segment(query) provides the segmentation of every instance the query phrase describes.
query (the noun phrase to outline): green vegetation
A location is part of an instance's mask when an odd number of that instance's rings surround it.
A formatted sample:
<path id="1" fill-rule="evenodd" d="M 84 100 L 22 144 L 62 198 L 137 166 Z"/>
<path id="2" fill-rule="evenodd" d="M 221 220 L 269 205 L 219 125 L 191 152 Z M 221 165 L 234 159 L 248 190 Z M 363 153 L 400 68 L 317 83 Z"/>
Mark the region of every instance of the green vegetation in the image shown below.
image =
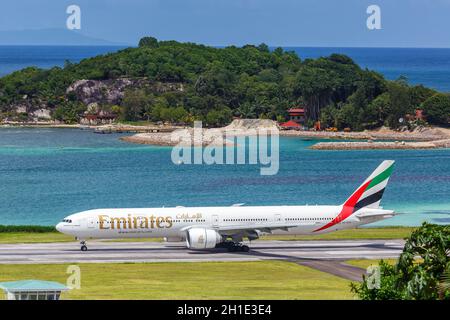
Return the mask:
<path id="1" fill-rule="evenodd" d="M 369 284 L 369 280 L 363 277 L 363 283 L 352 283 L 351 288 L 361 299 L 370 300 L 404 299 L 425 300 L 430 300 L 441 299 L 450 300 L 450 290 L 448 286 L 448 274 L 450 270 L 450 257 L 448 253 L 450 250 L 450 225 L 443 226 L 424 223 L 421 227 L 414 231 L 407 240 L 402 254 L 401 254 L 397 263 L 393 265 L 383 261 L 379 262 L 380 272 L 380 288 L 372 288 Z"/>
<path id="2" fill-rule="evenodd" d="M 32 67 L 15 72 L 0 79 L 0 116 L 20 120 L 26 120 L 33 108 L 44 106 L 52 110 L 53 118 L 69 123 L 78 121 L 87 108 L 74 93 L 66 94 L 66 89 L 78 79 L 107 80 L 122 78 L 145 79 L 156 85 L 142 88 L 137 86 L 129 87 L 118 105 L 101 105 L 100 109 L 115 114 L 122 121 L 165 121 L 175 123 L 189 123 L 197 119 L 211 126 L 220 126 L 228 123 L 235 116 L 246 118 L 266 118 L 281 121 L 287 118 L 286 110 L 291 107 L 304 105 L 309 126 L 320 118 L 323 127 L 328 126 L 358 130 L 386 125 L 394 128 L 400 126 L 399 119 L 415 113 L 415 108 L 423 108 L 430 123 L 447 125 L 449 118 L 448 105 L 449 97 L 422 86 L 409 86 L 405 78 L 390 82 L 376 72 L 362 69 L 347 56 L 336 54 L 326 57 L 302 60 L 293 52 L 287 52 L 280 48 L 270 51 L 266 44 L 237 47 L 216 48 L 190 43 L 179 43 L 175 41 L 160 41 L 151 37 L 144 37 L 139 43 L 139 47 L 125 49 L 118 52 L 86 59 L 77 64 L 67 63 L 63 68 L 55 67 L 47 71 Z M 16 111 L 19 105 L 28 107 L 26 112 Z M 415 125 L 413 119 L 407 125 Z"/>
<path id="3" fill-rule="evenodd" d="M 341 278 L 290 262 L 272 261 L 255 262 L 156 263 L 116 264 L 80 264 L 81 274 L 81 289 L 68 292 L 63 295 L 62 299 L 250 299 L 254 300 L 271 299 L 352 299 L 353 295 L 348 291 L 349 281 Z M 68 276 L 66 272 L 68 265 L 53 265 L 0 265 L 0 281 L 10 281 L 30 278 L 55 281 L 65 283 Z"/>
<path id="4" fill-rule="evenodd" d="M 73 237 L 70 237 L 57 232 L 53 226 L 44 226 L 24 225 L 20 226 L 14 225 L 0 225 L 0 243 L 45 243 L 52 242 L 73 241 Z"/>
<path id="5" fill-rule="evenodd" d="M 350 260 L 346 261 L 347 264 L 358 267 L 364 269 L 365 269 L 370 266 L 374 266 L 379 264 L 382 261 L 380 260 L 363 259 L 359 260 Z M 399 261 L 396 259 L 384 259 L 382 260 L 390 265 L 394 265 Z"/>
<path id="6" fill-rule="evenodd" d="M 448 95 L 440 94 L 435 94 L 424 101 L 423 105 L 424 111 L 429 121 L 435 123 L 444 125 L 448 124 L 450 115 L 450 98 Z"/>
<path id="7" fill-rule="evenodd" d="M 58 232 L 35 233 L 29 232 L 9 232 L 5 233 L 0 233 L 0 243 L 4 244 L 27 243 L 43 243 L 62 242 L 66 242 L 75 241 L 73 237 L 62 234 Z"/>
<path id="8" fill-rule="evenodd" d="M 56 231 L 55 227 L 51 226 L 45 226 L 25 225 L 0 225 L 0 233 L 25 232 L 23 233 L 41 233 L 56 232 Z"/>
<path id="9" fill-rule="evenodd" d="M 329 240 L 362 239 L 399 239 L 408 237 L 414 229 L 410 227 L 384 227 L 382 228 L 362 228 L 358 229 L 344 230 L 332 233 L 314 236 L 270 235 L 262 237 L 262 240 Z M 0 243 L 37 243 L 60 242 L 67 242 L 74 241 L 74 238 L 57 232 L 54 227 L 40 226 L 0 226 Z M 105 241 L 124 242 L 161 242 L 162 238 L 143 238 L 141 239 L 121 239 L 107 240 Z"/>

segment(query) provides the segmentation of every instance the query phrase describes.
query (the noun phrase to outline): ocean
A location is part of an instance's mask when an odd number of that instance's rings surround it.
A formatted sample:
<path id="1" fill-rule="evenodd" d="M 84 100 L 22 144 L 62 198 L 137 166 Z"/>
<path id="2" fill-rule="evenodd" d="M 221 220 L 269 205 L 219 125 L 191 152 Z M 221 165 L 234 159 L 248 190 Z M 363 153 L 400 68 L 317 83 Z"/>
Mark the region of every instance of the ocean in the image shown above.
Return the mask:
<path id="1" fill-rule="evenodd" d="M 406 76 L 411 84 L 421 84 L 445 92 L 450 92 L 450 49 L 395 48 L 347 48 L 287 47 L 286 50 L 294 51 L 303 59 L 330 55 L 332 53 L 340 53 L 348 55 L 364 68 L 372 69 L 381 73 L 388 79 L 394 80 L 401 76 Z M 43 68 L 50 68 L 54 66 L 63 66 L 65 61 L 78 62 L 82 59 L 119 50 L 125 47 L 111 46 L 0 46 L 0 77 L 15 71 L 30 66 L 37 66 Z"/>
<path id="2" fill-rule="evenodd" d="M 69 214 L 94 208 L 134 207 L 213 206 L 227 206 L 237 203 L 249 205 L 330 205 L 342 203 L 384 159 L 396 159 L 396 166 L 384 196 L 382 204 L 386 209 L 393 209 L 401 214 L 376 225 L 418 225 L 423 221 L 448 224 L 450 220 L 450 149 L 434 150 L 377 150 L 355 151 L 317 151 L 306 148 L 319 140 L 284 137 L 280 137 L 280 169 L 276 176 L 260 176 L 260 165 L 178 165 L 171 162 L 171 147 L 146 146 L 130 144 L 119 140 L 120 134 L 95 134 L 90 131 L 77 129 L 11 128 L 0 128 L 0 224 L 28 224 L 53 225 Z"/>
<path id="3" fill-rule="evenodd" d="M 86 58 L 117 51 L 126 47 L 114 46 L 10 46 L 0 45 L 0 77 L 21 69 L 32 66 L 47 69 L 57 66 L 63 67 L 66 60 L 75 63 Z"/>
<path id="4" fill-rule="evenodd" d="M 101 135 L 75 129 L 44 129 L 0 128 L 0 224 L 29 224 L 52 225 L 71 213 L 99 207 L 139 207 L 231 205 L 235 203 L 245 203 L 249 205 L 308 205 L 342 203 L 384 158 L 397 160 L 396 168 L 383 200 L 385 208 L 398 210 L 401 214 L 377 225 L 418 225 L 423 221 L 450 223 L 450 149 L 437 150 L 311 151 L 307 147 L 318 141 L 298 138 L 281 138 L 279 174 L 272 176 L 260 176 L 258 165 L 174 165 L 170 159 L 171 148 L 134 145 L 119 141 L 119 134 Z M 285 48 L 294 51 L 303 59 L 329 55 L 334 52 L 347 54 L 362 66 L 382 73 L 389 79 L 395 79 L 402 75 L 406 75 L 411 83 L 422 84 L 443 91 L 450 91 L 450 49 L 332 48 Z M 85 58 L 118 50 L 122 47 L 0 46 L 0 76 L 31 65 L 46 68 L 63 65 L 66 60 L 77 62 Z"/>

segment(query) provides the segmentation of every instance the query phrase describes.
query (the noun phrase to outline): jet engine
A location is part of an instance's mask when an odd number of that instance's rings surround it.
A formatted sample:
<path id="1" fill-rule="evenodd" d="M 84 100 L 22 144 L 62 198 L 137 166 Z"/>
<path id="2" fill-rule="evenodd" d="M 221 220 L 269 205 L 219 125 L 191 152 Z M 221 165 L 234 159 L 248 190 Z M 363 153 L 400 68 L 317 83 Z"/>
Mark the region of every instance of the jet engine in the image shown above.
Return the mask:
<path id="1" fill-rule="evenodd" d="M 186 237 L 165 237 L 163 238 L 164 242 L 169 242 L 167 243 L 174 242 L 182 242 L 186 240 Z"/>
<path id="2" fill-rule="evenodd" d="M 189 249 L 207 249 L 214 248 L 218 243 L 222 242 L 222 237 L 216 230 L 201 228 L 192 228 L 187 230 L 186 242 Z"/>

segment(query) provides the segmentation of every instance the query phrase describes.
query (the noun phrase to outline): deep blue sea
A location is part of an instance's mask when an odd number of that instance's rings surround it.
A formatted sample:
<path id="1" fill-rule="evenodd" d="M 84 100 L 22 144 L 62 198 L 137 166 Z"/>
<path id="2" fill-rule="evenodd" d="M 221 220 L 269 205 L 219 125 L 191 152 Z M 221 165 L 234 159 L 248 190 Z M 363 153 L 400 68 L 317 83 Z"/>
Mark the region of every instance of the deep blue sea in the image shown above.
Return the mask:
<path id="1" fill-rule="evenodd" d="M 86 58 L 117 51 L 125 47 L 113 46 L 8 46 L 0 45 L 0 76 L 3 76 L 12 72 L 31 66 L 35 66 L 46 69 L 56 66 L 62 67 L 66 61 L 70 61 L 74 63 Z"/>
<path id="2" fill-rule="evenodd" d="M 416 225 L 425 220 L 438 223 L 450 223 L 450 149 L 428 150 L 315 151 L 306 148 L 318 141 L 295 138 L 280 138 L 280 168 L 278 174 L 273 176 L 260 176 L 260 165 L 176 165 L 171 162 L 171 148 L 129 144 L 119 140 L 120 134 L 100 135 L 77 129 L 43 129 L 0 128 L 0 224 L 31 224 L 52 225 L 71 213 L 94 208 L 124 207 L 201 206 L 226 206 L 238 203 L 250 205 L 294 205 L 341 204 L 384 159 L 393 159 L 397 161 L 395 170 L 384 196 L 382 204 L 385 208 L 396 210 L 403 214 L 381 223 L 385 225 Z"/>
<path id="3" fill-rule="evenodd" d="M 340 53 L 348 55 L 364 68 L 368 68 L 384 74 L 386 78 L 393 80 L 402 75 L 406 76 L 412 84 L 422 84 L 441 91 L 450 92 L 450 49 L 393 48 L 338 48 L 290 47 L 284 49 L 294 51 L 303 59 L 330 55 L 332 53 Z M 63 66 L 65 61 L 77 62 L 85 58 L 116 51 L 125 47 L 109 46 L 0 46 L 0 76 L 4 75 L 28 66 L 37 66 L 43 68 L 49 68 L 56 65 Z"/>

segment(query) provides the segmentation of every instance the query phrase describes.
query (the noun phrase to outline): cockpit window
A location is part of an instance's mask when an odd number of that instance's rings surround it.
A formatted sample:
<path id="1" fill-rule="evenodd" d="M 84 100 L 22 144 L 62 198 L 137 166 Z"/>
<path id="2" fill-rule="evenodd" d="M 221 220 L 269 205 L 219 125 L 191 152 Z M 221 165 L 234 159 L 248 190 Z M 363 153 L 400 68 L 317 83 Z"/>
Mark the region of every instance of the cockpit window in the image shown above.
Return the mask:
<path id="1" fill-rule="evenodd" d="M 70 219 L 63 219 L 62 222 L 68 223 L 72 223 L 72 220 Z"/>

